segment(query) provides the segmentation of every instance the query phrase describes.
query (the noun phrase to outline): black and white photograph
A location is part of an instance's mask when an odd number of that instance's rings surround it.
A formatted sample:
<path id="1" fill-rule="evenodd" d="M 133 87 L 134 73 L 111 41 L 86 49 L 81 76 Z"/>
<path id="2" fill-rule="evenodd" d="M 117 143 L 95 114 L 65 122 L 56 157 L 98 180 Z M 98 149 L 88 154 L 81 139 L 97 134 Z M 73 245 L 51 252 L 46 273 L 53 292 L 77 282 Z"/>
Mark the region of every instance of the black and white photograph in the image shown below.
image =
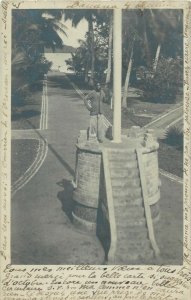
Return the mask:
<path id="1" fill-rule="evenodd" d="M 110 9 L 51 9 L 45 8 L 12 9 L 11 14 L 11 264 L 16 265 L 170 265 L 183 266 L 183 157 L 184 150 L 183 90 L 184 76 L 183 25 L 184 13 L 183 9 L 162 8 Z"/>

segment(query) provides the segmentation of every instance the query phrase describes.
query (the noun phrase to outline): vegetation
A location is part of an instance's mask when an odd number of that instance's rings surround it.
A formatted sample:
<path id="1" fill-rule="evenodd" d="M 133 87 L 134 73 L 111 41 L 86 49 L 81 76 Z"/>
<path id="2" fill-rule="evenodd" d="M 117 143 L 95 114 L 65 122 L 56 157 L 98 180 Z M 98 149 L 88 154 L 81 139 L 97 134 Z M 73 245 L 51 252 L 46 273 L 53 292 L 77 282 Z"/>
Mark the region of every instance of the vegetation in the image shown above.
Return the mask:
<path id="1" fill-rule="evenodd" d="M 30 98 L 30 88 L 36 86 L 33 84 L 43 79 L 43 77 L 48 71 L 51 65 L 44 57 L 44 47 L 51 47 L 54 52 L 55 47 L 62 47 L 63 42 L 58 33 L 60 31 L 66 35 L 66 27 L 60 22 L 62 15 L 62 10 L 51 10 L 31 9 L 29 10 L 13 10 L 12 17 L 12 98 L 13 110 L 15 105 L 23 104 L 26 100 Z"/>
<path id="2" fill-rule="evenodd" d="M 164 140 L 159 140 L 159 147 L 158 154 L 159 164 L 159 168 L 160 168 L 179 177 L 183 177 L 183 154 L 181 150 L 174 146 L 172 146 L 164 142 Z"/>
<path id="3" fill-rule="evenodd" d="M 169 145 L 174 146 L 176 146 L 178 150 L 183 150 L 183 131 L 178 128 L 179 127 L 173 126 L 171 127 L 167 130 L 164 142 Z"/>
<path id="4" fill-rule="evenodd" d="M 176 103 L 176 96 L 179 90 L 180 85 L 182 84 L 183 76 L 182 59 L 174 59 L 172 58 L 166 59 L 162 57 L 158 63 L 158 65 L 155 74 L 151 72 L 147 74 L 142 82 L 141 86 L 143 91 L 143 95 L 146 100 L 150 102 L 167 103 Z"/>
<path id="5" fill-rule="evenodd" d="M 46 61 L 43 55 L 45 47 L 52 48 L 53 52 L 56 47 L 62 47 L 63 42 L 59 35 L 59 31 L 67 36 L 67 29 L 63 22 L 62 16 L 66 20 L 72 20 L 72 26 L 77 26 L 82 19 L 86 19 L 88 23 L 88 29 L 85 39 L 80 41 L 80 45 L 72 56 L 67 62 L 68 68 L 74 70 L 75 74 L 91 86 L 98 80 L 107 85 L 112 89 L 112 74 L 113 70 L 112 55 L 112 30 L 113 16 L 111 10 L 88 9 L 46 10 L 28 10 L 17 10 L 13 11 L 12 60 L 12 68 L 13 84 L 12 88 L 14 100 L 25 94 L 25 91 L 31 83 L 41 80 L 50 67 L 50 63 Z M 159 102 L 174 102 L 178 91 L 178 87 L 182 81 L 182 51 L 183 53 L 182 37 L 183 31 L 182 26 L 183 20 L 182 10 L 149 9 L 143 10 L 138 9 L 136 10 L 123 10 L 122 26 L 123 26 L 122 62 L 123 94 L 123 106 L 126 107 L 129 83 L 138 84 L 137 71 L 140 67 L 144 69 L 142 80 L 142 88 L 144 91 L 144 96 L 148 101 Z M 23 85 L 18 85 L 17 80 L 13 80 L 18 76 L 22 78 Z"/>
<path id="6" fill-rule="evenodd" d="M 95 32 L 94 27 L 96 22 L 99 17 L 99 15 L 102 16 L 102 12 L 98 10 L 87 9 L 79 10 L 72 9 L 72 10 L 64 10 L 65 20 L 71 19 L 72 21 L 73 26 L 77 26 L 82 19 L 86 19 L 88 23 L 88 31 L 86 35 L 86 52 L 90 54 L 87 61 L 84 62 L 84 64 L 83 68 L 85 71 L 85 82 L 87 82 L 88 78 L 88 73 L 90 69 L 90 75 L 90 80 L 89 82 L 91 86 L 93 86 L 95 78 L 95 69 L 96 63 L 95 59 L 96 55 L 96 51 L 95 47 L 96 43 L 95 38 Z"/>
<path id="7" fill-rule="evenodd" d="M 76 74 L 81 76 L 84 80 L 85 83 L 89 82 L 89 85 L 92 86 L 96 80 L 110 82 L 111 74 L 111 55 L 112 31 L 109 27 L 112 22 L 112 18 L 111 11 L 95 10 L 66 10 L 65 13 L 65 20 L 71 19 L 74 26 L 77 26 L 81 20 L 85 18 L 88 22 L 88 31 L 86 35 L 85 41 L 79 41 L 81 46 L 77 49 L 75 54 L 72 54 L 72 59 L 67 60 L 68 68 L 74 70 Z M 107 79 L 105 79 L 106 73 L 106 68 L 108 67 L 107 75 Z"/>
<path id="8" fill-rule="evenodd" d="M 87 38 L 85 41 L 79 40 L 81 46 L 77 48 L 75 53 L 73 55 L 72 53 L 72 58 L 67 60 L 66 62 L 68 66 L 68 69 L 74 70 L 75 74 L 78 76 L 83 78 L 85 83 L 89 82 L 90 80 L 90 85 L 92 85 L 91 81 L 91 77 L 92 71 L 90 70 L 91 62 L 91 44 L 89 39 Z M 95 29 L 94 36 L 94 43 L 95 47 L 94 52 L 94 60 L 95 64 L 94 69 L 94 75 L 93 82 L 96 80 L 104 82 L 105 78 L 105 74 L 104 72 L 106 68 L 107 64 L 107 48 L 105 47 L 106 41 L 100 36 L 96 30 Z"/>
<path id="9" fill-rule="evenodd" d="M 142 81 L 142 85 L 145 90 L 149 89 L 147 97 L 151 101 L 149 94 L 153 87 L 155 91 L 153 98 L 157 97 L 155 101 L 173 101 L 177 92 L 177 86 L 181 84 L 181 79 L 182 55 L 183 49 L 182 36 L 183 32 L 182 25 L 182 10 L 151 10 L 153 9 L 141 10 L 124 10 L 122 22 L 123 29 L 122 62 L 122 75 L 124 88 L 123 91 L 123 106 L 126 107 L 126 101 L 128 93 L 129 82 L 135 85 L 139 84 L 136 74 L 140 67 L 145 69 Z M 101 80 L 103 84 L 112 84 L 112 12 L 100 10 L 70 10 L 65 12 L 65 18 L 72 20 L 74 27 L 78 24 L 82 18 L 86 18 L 88 22 L 89 26 L 85 41 L 80 41 L 80 46 L 68 61 L 68 68 L 73 69 L 87 84 L 89 76 L 90 86 L 96 80 Z M 164 78 L 169 78 L 166 84 L 161 80 Z M 176 87 L 172 85 L 174 80 Z M 173 76 L 174 71 L 178 73 Z M 158 88 L 162 85 L 162 89 Z"/>

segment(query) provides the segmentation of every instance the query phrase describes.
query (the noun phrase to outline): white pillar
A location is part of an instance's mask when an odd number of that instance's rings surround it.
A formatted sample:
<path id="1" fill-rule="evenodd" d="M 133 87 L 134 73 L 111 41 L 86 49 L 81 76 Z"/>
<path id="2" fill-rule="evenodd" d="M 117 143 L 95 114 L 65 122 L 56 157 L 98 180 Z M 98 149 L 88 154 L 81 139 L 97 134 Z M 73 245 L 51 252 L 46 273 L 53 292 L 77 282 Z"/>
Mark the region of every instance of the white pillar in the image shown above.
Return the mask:
<path id="1" fill-rule="evenodd" d="M 113 103 L 114 107 L 113 118 L 113 142 L 120 143 L 121 141 L 121 82 L 122 60 L 122 10 L 120 9 L 114 9 L 113 14 Z"/>

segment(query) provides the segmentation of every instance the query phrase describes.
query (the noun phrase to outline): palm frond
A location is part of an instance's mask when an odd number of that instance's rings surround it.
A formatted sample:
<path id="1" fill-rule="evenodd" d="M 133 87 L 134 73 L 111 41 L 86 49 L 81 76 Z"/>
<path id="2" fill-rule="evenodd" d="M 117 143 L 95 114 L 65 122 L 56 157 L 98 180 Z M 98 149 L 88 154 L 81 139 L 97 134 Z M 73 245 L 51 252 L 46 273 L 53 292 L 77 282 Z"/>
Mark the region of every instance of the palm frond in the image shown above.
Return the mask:
<path id="1" fill-rule="evenodd" d="M 66 32 L 67 27 L 62 24 L 60 24 L 57 22 L 53 22 L 52 27 L 53 25 L 54 30 L 59 32 L 63 34 L 67 37 L 68 37 L 67 33 Z"/>

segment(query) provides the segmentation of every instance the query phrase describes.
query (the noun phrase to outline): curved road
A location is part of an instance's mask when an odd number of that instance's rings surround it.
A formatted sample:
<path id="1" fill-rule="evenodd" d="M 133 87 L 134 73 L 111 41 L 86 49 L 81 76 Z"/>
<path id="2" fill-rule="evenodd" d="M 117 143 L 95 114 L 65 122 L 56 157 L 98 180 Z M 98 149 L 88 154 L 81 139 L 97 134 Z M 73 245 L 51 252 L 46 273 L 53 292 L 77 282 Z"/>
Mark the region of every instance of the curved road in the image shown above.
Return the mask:
<path id="1" fill-rule="evenodd" d="M 155 130 L 156 136 L 161 138 L 164 137 L 165 131 L 165 130 L 171 126 L 176 124 L 178 122 L 183 119 L 183 107 L 182 105 L 178 107 L 177 107 L 174 109 L 169 111 L 169 112 L 162 115 L 157 118 L 146 125 L 145 128 L 150 128 Z"/>
<path id="2" fill-rule="evenodd" d="M 43 164 L 33 178 L 12 197 L 11 244 L 11 260 L 12 264 L 98 264 L 103 262 L 104 255 L 100 244 L 96 237 L 84 234 L 76 230 L 71 223 L 71 200 L 72 187 L 70 182 L 73 178 L 75 162 L 75 144 L 80 129 L 86 129 L 88 125 L 89 117 L 81 99 L 77 93 L 69 84 L 62 74 L 54 75 L 50 74 L 48 78 L 48 120 L 47 129 L 37 130 L 36 133 L 41 140 L 47 140 L 48 152 Z M 174 182 L 169 179 L 162 177 L 161 200 L 160 199 L 161 211 L 161 215 L 160 222 L 155 225 L 156 237 L 162 256 L 162 262 L 165 264 L 182 264 L 182 217 L 183 213 L 182 200 L 182 185 Z"/>

